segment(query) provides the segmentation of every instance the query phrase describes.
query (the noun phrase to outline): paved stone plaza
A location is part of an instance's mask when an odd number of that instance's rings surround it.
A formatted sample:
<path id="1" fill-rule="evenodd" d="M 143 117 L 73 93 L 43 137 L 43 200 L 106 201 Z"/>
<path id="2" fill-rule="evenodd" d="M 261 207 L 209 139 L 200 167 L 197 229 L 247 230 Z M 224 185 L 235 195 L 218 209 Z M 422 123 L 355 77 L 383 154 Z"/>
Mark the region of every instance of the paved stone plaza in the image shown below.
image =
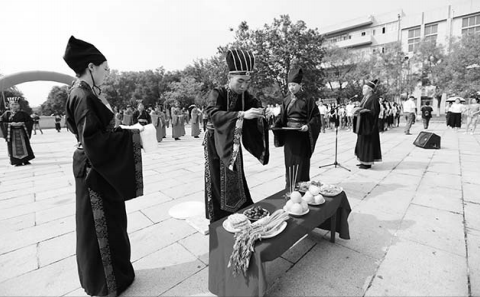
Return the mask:
<path id="1" fill-rule="evenodd" d="M 376 164 L 372 170 L 359 170 L 353 153 L 356 137 L 352 132 L 343 131 L 339 133 L 338 161 L 352 172 L 331 166 L 319 169 L 319 165 L 332 163 L 334 159 L 335 135 L 332 131 L 320 135 L 312 161 L 311 178 L 337 184 L 344 187 L 353 210 L 349 219 L 351 240 L 337 239 L 335 244 L 330 243 L 328 232 L 315 231 L 275 261 L 267 263 L 270 296 L 480 296 L 480 134 L 468 135 L 448 129 L 444 123 L 432 123 L 430 131 L 442 136 L 442 150 L 428 150 L 416 147 L 411 143 L 421 130 L 421 122 L 413 125 L 412 136 L 403 135 L 403 126 L 380 134 L 384 162 Z M 72 157 L 75 141 L 74 136 L 64 130 L 60 133 L 51 129 L 32 137 L 32 146 L 36 156 L 31 166 L 10 167 L 5 142 L 0 143 L 0 296 L 86 296 L 79 284 L 75 256 L 75 202 Z M 158 145 L 158 151 L 143 155 L 145 195 L 127 203 L 133 264 L 136 271 L 136 280 L 123 296 L 208 296 L 208 236 L 202 235 L 184 221 L 171 218 L 168 214 L 170 207 L 186 201 L 204 201 L 203 178 L 204 165 L 202 140 L 186 136 L 179 141 L 168 138 Z M 254 200 L 258 201 L 284 188 L 283 148 L 274 148 L 272 140 L 270 165 L 262 166 L 245 151 L 245 164 L 247 179 Z"/>

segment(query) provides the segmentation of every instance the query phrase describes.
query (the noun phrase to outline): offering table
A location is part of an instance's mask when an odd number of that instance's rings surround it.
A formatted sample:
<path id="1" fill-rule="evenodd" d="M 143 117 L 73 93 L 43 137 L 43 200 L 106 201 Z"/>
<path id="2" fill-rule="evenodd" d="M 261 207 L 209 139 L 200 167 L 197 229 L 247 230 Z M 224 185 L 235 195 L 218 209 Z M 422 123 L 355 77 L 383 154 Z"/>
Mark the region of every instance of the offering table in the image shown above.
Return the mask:
<path id="1" fill-rule="evenodd" d="M 222 223 L 226 218 L 210 224 L 209 229 L 210 238 L 209 245 L 209 291 L 218 296 L 264 296 L 267 289 L 265 262 L 271 261 L 279 257 L 300 239 L 314 229 L 319 228 L 331 231 L 331 242 L 335 242 L 335 235 L 337 231 L 342 239 L 350 239 L 347 219 L 351 209 L 344 191 L 334 197 L 325 197 L 325 203 L 317 206 L 309 206 L 309 211 L 306 215 L 299 217 L 291 217 L 287 222 L 287 226 L 284 231 L 272 238 L 256 241 L 255 250 L 251 257 L 249 266 L 246 276 L 241 273 L 235 276 L 233 274 L 233 267 L 227 267 L 235 240 L 233 234 L 228 232 L 223 228 Z M 286 202 L 284 197 L 285 189 L 255 204 L 260 206 L 272 213 L 276 210 L 283 208 Z M 239 213 L 244 212 L 240 209 Z"/>

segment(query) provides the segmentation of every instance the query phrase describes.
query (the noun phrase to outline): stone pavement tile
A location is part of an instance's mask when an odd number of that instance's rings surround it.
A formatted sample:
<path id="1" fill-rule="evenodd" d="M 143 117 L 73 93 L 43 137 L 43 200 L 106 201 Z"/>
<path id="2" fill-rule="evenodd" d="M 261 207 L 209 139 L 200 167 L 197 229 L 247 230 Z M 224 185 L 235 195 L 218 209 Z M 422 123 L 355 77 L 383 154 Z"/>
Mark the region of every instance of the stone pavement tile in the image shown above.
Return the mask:
<path id="1" fill-rule="evenodd" d="M 381 264 L 370 286 L 366 292 L 365 296 L 468 296 L 467 270 L 465 258 L 460 256 L 417 243 L 408 241 L 401 241 L 391 246 L 385 258 Z"/>
<path id="2" fill-rule="evenodd" d="M 52 198 L 61 196 L 68 195 L 73 198 L 75 197 L 75 188 L 72 184 L 72 186 L 66 186 L 66 187 L 50 189 L 45 191 L 36 192 L 35 195 L 36 201 L 39 201 Z"/>
<path id="3" fill-rule="evenodd" d="M 35 192 L 34 191 L 33 187 L 23 188 L 22 186 L 18 186 L 18 189 L 7 192 L 0 192 L 0 201 L 5 200 L 9 200 L 11 199 L 19 196 L 34 195 Z"/>
<path id="4" fill-rule="evenodd" d="M 377 260 L 382 259 L 395 237 L 395 233 L 396 233 L 401 224 L 401 220 L 389 219 L 380 219 L 376 217 L 376 215 L 353 212 L 349 215 L 350 240 L 337 239 L 337 244 L 356 251 Z M 410 220 L 409 224 L 414 224 Z"/>
<path id="5" fill-rule="evenodd" d="M 149 219 L 155 223 L 161 222 L 170 218 L 171 218 L 168 212 L 172 207 L 184 202 L 195 201 L 204 202 L 204 196 L 199 193 L 195 193 L 190 195 L 173 200 L 169 200 L 163 203 L 157 204 L 151 207 L 145 208 L 142 209 L 142 213 L 146 215 Z"/>
<path id="6" fill-rule="evenodd" d="M 4 193 L 6 195 L 8 195 L 7 193 L 14 191 L 16 191 L 20 188 L 28 188 L 33 187 L 33 182 L 30 177 L 29 180 L 24 182 L 21 184 L 13 184 L 9 182 L 5 182 L 1 184 L 0 185 L 0 189 L 1 189 L 0 193 L 3 197 Z"/>
<path id="7" fill-rule="evenodd" d="M 460 175 L 461 171 L 460 166 L 458 163 L 454 163 L 450 162 L 441 164 L 433 162 L 431 162 L 427 169 L 427 171 L 432 172 L 449 174 Z"/>
<path id="8" fill-rule="evenodd" d="M 0 222 L 0 234 L 5 234 L 8 232 L 12 232 L 35 226 L 35 213 L 32 212 L 27 214 L 8 219 L 2 220 Z"/>
<path id="9" fill-rule="evenodd" d="M 309 252 L 316 243 L 316 240 L 324 240 L 321 238 L 317 235 L 318 236 L 308 236 L 304 237 L 298 241 L 284 253 L 281 257 L 293 264 L 297 263 L 305 254 Z"/>
<path id="10" fill-rule="evenodd" d="M 71 216 L 46 223 L 41 225 L 23 229 L 16 232 L 11 232 L 6 234 L 2 234 L 2 239 L 0 242 L 0 255 L 5 253 L 11 251 L 27 246 L 49 239 L 71 232 L 75 230 L 75 218 Z"/>
<path id="11" fill-rule="evenodd" d="M 390 189 L 390 191 L 403 190 L 410 190 L 415 191 L 420 183 L 421 177 L 414 175 L 410 175 L 398 172 L 394 170 L 391 174 L 390 174 L 384 179 L 380 182 L 379 186 L 388 186 Z"/>
<path id="12" fill-rule="evenodd" d="M 132 249 L 132 261 L 136 261 L 149 255 L 184 238 L 198 232 L 184 221 L 170 218 L 157 224 L 153 225 L 132 233 L 129 235 Z"/>
<path id="13" fill-rule="evenodd" d="M 74 256 L 68 258 L 39 269 L 27 273 L 15 278 L 0 283 L 0 294 L 3 296 L 61 296 L 74 290 L 80 287 L 78 278 L 76 261 Z"/>
<path id="14" fill-rule="evenodd" d="M 382 189 L 377 191 L 375 190 L 386 187 L 377 187 L 357 206 L 356 211 L 365 213 L 380 214 L 386 214 L 392 219 L 401 219 L 407 210 L 413 198 L 415 193 L 414 191 L 404 190 L 398 189 L 394 191 L 385 191 Z"/>
<path id="15" fill-rule="evenodd" d="M 16 196 L 9 199 L 1 200 L 0 201 L 0 209 L 6 209 L 17 206 L 32 203 L 35 201 L 34 197 L 34 193 L 33 193 L 21 196 Z"/>
<path id="16" fill-rule="evenodd" d="M 462 173 L 462 181 L 466 183 L 477 184 L 475 185 L 480 185 L 480 174 L 478 173 L 478 169 L 474 171 L 472 170 L 463 170 Z"/>
<path id="17" fill-rule="evenodd" d="M 206 267 L 191 276 L 187 278 L 177 285 L 160 295 L 161 296 L 206 296 L 210 296 L 214 297 L 217 295 L 212 294 L 208 289 L 208 267 Z"/>
<path id="18" fill-rule="evenodd" d="M 198 260 L 189 252 L 179 244 L 173 243 L 133 263 L 136 275 L 136 279 L 132 286 L 121 296 L 158 296 L 178 284 L 207 266 Z"/>
<path id="19" fill-rule="evenodd" d="M 126 207 L 127 213 L 129 213 L 140 210 L 166 202 L 172 200 L 171 198 L 164 194 L 160 192 L 153 192 L 155 193 L 146 194 L 140 197 L 135 198 L 130 200 L 126 202 Z"/>
<path id="20" fill-rule="evenodd" d="M 268 292 L 270 288 L 274 287 L 276 282 L 280 280 L 283 275 L 290 269 L 293 265 L 295 265 L 281 257 L 269 262 L 266 262 L 265 267 L 267 283 L 267 296 L 270 296 Z"/>
<path id="21" fill-rule="evenodd" d="M 47 222 L 66 217 L 75 215 L 75 203 L 71 203 L 69 204 L 63 205 L 39 211 L 36 212 L 36 224 L 39 225 Z"/>
<path id="22" fill-rule="evenodd" d="M 14 217 L 34 212 L 45 210 L 59 206 L 64 205 L 70 204 L 74 200 L 74 196 L 70 198 L 65 198 L 61 196 L 50 199 L 40 201 L 36 201 L 33 203 L 22 205 L 20 205 L 6 209 L 0 209 L 0 220 Z"/>
<path id="23" fill-rule="evenodd" d="M 470 275 L 471 296 L 480 296 L 480 231 L 476 230 L 467 229 L 467 236 L 468 258 L 468 267 Z"/>
<path id="24" fill-rule="evenodd" d="M 141 229 L 145 228 L 154 224 L 151 220 L 146 217 L 141 211 L 137 211 L 129 213 L 128 214 L 128 224 L 127 229 L 128 233 L 132 233 Z"/>
<path id="25" fill-rule="evenodd" d="M 185 196 L 191 194 L 204 190 L 204 187 L 203 180 L 199 180 L 201 181 L 184 182 L 179 185 L 172 187 L 163 189 L 163 188 L 158 189 L 161 191 L 161 192 L 174 199 L 177 199 Z"/>
<path id="26" fill-rule="evenodd" d="M 480 185 L 464 183 L 463 186 L 463 200 L 466 201 L 480 204 Z"/>
<path id="27" fill-rule="evenodd" d="M 18 174 L 14 172 L 9 171 L 4 174 L 5 175 L 0 175 L 0 181 L 2 185 L 16 186 L 23 185 L 23 184 L 32 182 L 32 178 L 33 174 L 28 172 L 23 174 Z M 2 190 L 1 192 L 3 197 L 3 192 L 4 190 Z"/>
<path id="28" fill-rule="evenodd" d="M 31 245 L 2 255 L 0 255 L 0 267 L 3 267 L 0 270 L 0 288 L 2 282 L 38 268 L 37 254 L 37 250 L 36 245 Z M 0 289 L 0 295 L 2 294 Z"/>
<path id="29" fill-rule="evenodd" d="M 422 184 L 428 185 L 432 187 L 437 187 L 448 188 L 452 189 L 461 190 L 461 183 L 462 179 L 460 175 L 447 174 L 441 173 L 430 172 L 426 172 L 424 176 L 423 175 Z"/>
<path id="30" fill-rule="evenodd" d="M 47 191 L 51 191 L 53 189 L 69 187 L 73 187 L 74 183 L 70 183 L 70 181 L 66 179 L 64 174 L 61 175 L 57 177 L 48 178 L 44 177 L 38 178 L 34 181 L 34 183 L 33 187 L 35 188 L 35 192 L 38 193 Z"/>
<path id="31" fill-rule="evenodd" d="M 464 204 L 466 227 L 473 229 L 478 230 L 480 231 L 480 204 L 478 204 L 466 202 Z"/>
<path id="32" fill-rule="evenodd" d="M 412 241 L 432 247 L 436 249 L 445 251 L 449 253 L 458 255 L 462 257 L 466 257 L 463 219 L 463 215 L 436 209 L 412 204 L 408 210 L 405 216 L 400 229 L 397 233 L 397 237 Z M 406 225 L 408 221 L 408 226 Z"/>
<path id="33" fill-rule="evenodd" d="M 406 175 L 423 176 L 426 169 L 428 165 L 428 162 L 421 162 L 409 160 L 405 161 L 402 161 L 399 165 L 394 168 L 393 172 L 396 173 L 401 173 Z"/>
<path id="34" fill-rule="evenodd" d="M 201 234 L 197 232 L 193 234 L 178 241 L 179 245 L 180 244 L 197 258 L 203 262 L 204 264 L 208 265 L 209 257 L 209 236 Z"/>
<path id="35" fill-rule="evenodd" d="M 62 296 L 69 297 L 87 297 L 90 295 L 86 294 L 86 293 L 84 289 L 80 287 L 80 288 L 77 289 Z"/>
<path id="36" fill-rule="evenodd" d="M 446 188 L 434 187 L 423 183 L 423 180 L 416 192 L 412 203 L 438 209 L 459 213 L 463 213 L 462 194 L 460 190 Z"/>
<path id="37" fill-rule="evenodd" d="M 72 232 L 47 240 L 43 241 L 38 244 L 38 259 L 39 267 L 43 267 L 53 263 L 75 255 L 76 249 L 76 232 Z"/>
<path id="38" fill-rule="evenodd" d="M 268 293 L 268 296 L 361 296 L 364 294 L 366 285 L 375 271 L 377 265 L 374 259 L 352 250 L 326 241 L 319 243 L 304 257 L 275 283 Z"/>
<path id="39" fill-rule="evenodd" d="M 171 188 L 175 188 L 184 185 L 184 183 L 181 179 L 177 178 L 163 178 L 163 180 L 160 180 L 152 182 L 145 182 L 144 185 L 144 195 L 146 195 L 162 191 L 165 191 Z"/>

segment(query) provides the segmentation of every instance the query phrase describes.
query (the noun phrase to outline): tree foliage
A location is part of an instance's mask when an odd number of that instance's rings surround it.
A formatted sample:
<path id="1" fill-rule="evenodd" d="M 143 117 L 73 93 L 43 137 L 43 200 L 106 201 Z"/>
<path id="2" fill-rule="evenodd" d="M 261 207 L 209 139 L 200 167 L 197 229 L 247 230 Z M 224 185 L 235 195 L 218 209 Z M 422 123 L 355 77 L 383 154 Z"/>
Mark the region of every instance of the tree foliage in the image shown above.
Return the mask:
<path id="1" fill-rule="evenodd" d="M 54 86 L 49 93 L 47 99 L 40 107 L 40 113 L 44 115 L 63 114 L 65 113 L 65 105 L 68 95 L 68 86 Z"/>

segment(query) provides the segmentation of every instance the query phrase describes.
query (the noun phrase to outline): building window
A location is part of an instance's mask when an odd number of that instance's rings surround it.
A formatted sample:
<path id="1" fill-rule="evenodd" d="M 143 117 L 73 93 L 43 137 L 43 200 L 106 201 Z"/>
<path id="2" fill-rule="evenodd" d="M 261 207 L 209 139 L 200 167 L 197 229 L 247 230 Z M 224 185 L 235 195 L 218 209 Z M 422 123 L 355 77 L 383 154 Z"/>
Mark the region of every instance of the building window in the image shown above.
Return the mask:
<path id="1" fill-rule="evenodd" d="M 361 36 L 365 36 L 366 34 L 366 32 L 363 32 L 362 31 Z"/>
<path id="2" fill-rule="evenodd" d="M 412 52 L 416 50 L 418 48 L 420 41 L 420 28 L 416 28 L 418 29 L 412 29 L 408 31 L 408 52 Z"/>
<path id="3" fill-rule="evenodd" d="M 382 29 L 382 34 L 385 34 L 386 30 L 386 29 L 384 26 Z"/>
<path id="4" fill-rule="evenodd" d="M 437 36 L 438 30 L 438 24 L 435 24 L 431 25 L 426 25 L 425 28 L 425 36 L 424 40 L 428 42 L 430 41 L 431 42 L 436 43 Z"/>
<path id="5" fill-rule="evenodd" d="M 375 29 L 373 29 L 372 34 L 373 35 L 375 35 Z"/>
<path id="6" fill-rule="evenodd" d="M 476 15 L 476 16 L 467 17 L 462 19 L 462 34 L 467 34 L 471 33 L 480 32 L 480 15 Z"/>

